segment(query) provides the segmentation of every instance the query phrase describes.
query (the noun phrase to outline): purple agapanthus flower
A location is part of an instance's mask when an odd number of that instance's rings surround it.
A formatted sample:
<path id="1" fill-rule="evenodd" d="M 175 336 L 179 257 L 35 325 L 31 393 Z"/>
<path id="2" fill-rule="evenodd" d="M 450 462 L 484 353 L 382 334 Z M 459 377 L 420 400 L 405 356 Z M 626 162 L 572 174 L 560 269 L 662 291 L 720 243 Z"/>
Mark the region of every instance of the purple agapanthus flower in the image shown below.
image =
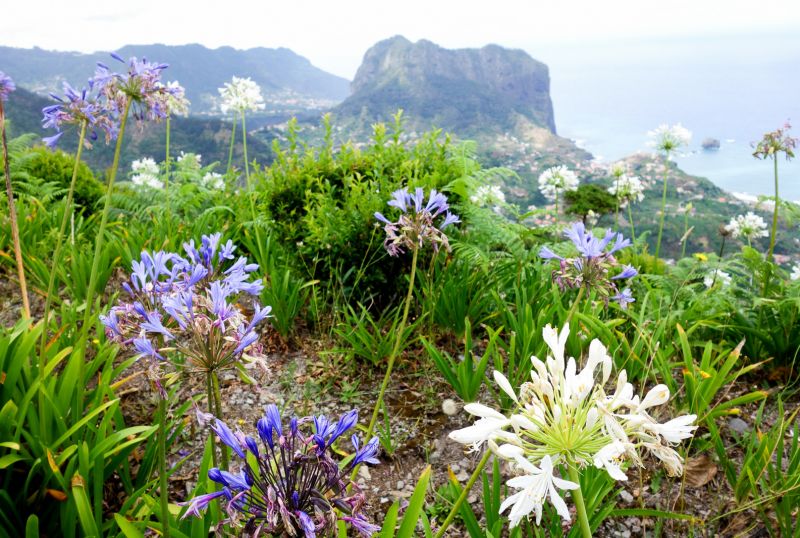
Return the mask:
<path id="1" fill-rule="evenodd" d="M 53 128 L 58 132 L 54 135 L 43 139 L 47 147 L 53 150 L 63 134 L 63 129 L 65 125 L 79 126 L 86 122 L 88 136 L 84 140 L 85 147 L 90 148 L 93 141 L 98 140 L 98 131 L 104 132 L 106 143 L 116 138 L 119 128 L 117 122 L 102 104 L 84 88 L 80 91 L 76 90 L 64 81 L 64 97 L 50 93 L 51 97 L 56 100 L 57 104 L 47 106 L 42 109 L 43 117 L 42 124 L 45 129 Z"/>
<path id="2" fill-rule="evenodd" d="M 630 246 L 631 242 L 621 234 L 607 230 L 603 238 L 595 237 L 591 231 L 587 230 L 582 222 L 575 222 L 564 233 L 578 251 L 579 256 L 571 258 L 558 255 L 547 246 L 540 247 L 539 256 L 547 260 L 558 260 L 559 266 L 553 273 L 553 280 L 563 289 L 584 287 L 589 291 L 593 291 L 606 302 L 615 301 L 623 308 L 634 300 L 628 287 L 621 294 L 616 282 L 634 278 L 639 272 L 630 265 L 621 266 L 613 255 L 622 249 Z"/>
<path id="3" fill-rule="evenodd" d="M 418 187 L 411 195 L 406 187 L 392 193 L 392 199 L 386 204 L 400 210 L 401 214 L 396 222 L 391 221 L 379 212 L 374 213 L 375 218 L 383 224 L 387 235 L 384 246 L 391 256 L 399 256 L 405 249 L 414 250 L 424 247 L 425 243 L 430 243 L 436 252 L 442 245 L 449 251 L 449 244 L 447 235 L 442 231 L 450 225 L 460 222 L 459 217 L 450 212 L 446 196 L 433 188 L 430 193 L 426 204 L 423 189 Z M 436 224 L 435 220 L 444 214 L 440 223 Z"/>
<path id="4" fill-rule="evenodd" d="M 133 117 L 140 121 L 157 121 L 166 117 L 169 111 L 168 104 L 168 97 L 173 94 L 178 95 L 179 89 L 161 83 L 161 74 L 168 64 L 148 62 L 145 58 L 139 60 L 135 56 L 126 61 L 116 54 L 112 53 L 112 58 L 126 66 L 126 71 L 122 73 L 115 72 L 106 64 L 98 62 L 95 76 L 90 82 L 91 86 L 97 88 L 100 94 L 104 96 L 108 109 L 118 116 L 122 114 L 130 102 Z"/>
<path id="5" fill-rule="evenodd" d="M 244 356 L 254 358 L 260 356 L 258 325 L 270 317 L 271 307 L 261 306 L 251 293 L 261 288 L 261 280 L 251 278 L 259 267 L 242 257 L 235 263 L 230 263 L 235 246 L 229 241 L 217 255 L 221 234 L 212 234 L 202 238 L 200 250 L 195 249 L 192 242 L 186 245 L 187 259 L 171 252 L 143 252 L 139 260 L 134 260 L 129 281 L 122 286 L 129 296 L 127 300 L 113 306 L 107 314 L 100 317 L 108 338 L 128 347 L 134 345 L 137 339 L 146 341 L 155 354 L 162 358 L 164 346 L 177 352 L 185 359 L 181 367 L 206 372 L 239 365 Z M 153 355 L 137 349 L 142 356 Z"/>
<path id="6" fill-rule="evenodd" d="M 2 71 L 0 71 L 0 101 L 6 102 L 10 93 L 16 90 L 16 86 L 11 77 L 6 74 Z"/>
<path id="7" fill-rule="evenodd" d="M 380 529 L 368 521 L 362 511 L 366 498 L 357 485 L 351 482 L 348 475 L 358 463 L 379 463 L 377 456 L 378 439 L 374 438 L 361 449 L 357 440 L 352 441 L 357 453 L 347 464 L 340 463 L 331 447 L 340 437 L 356 425 L 358 417 L 355 411 L 347 413 L 334 423 L 322 416 L 300 418 L 292 417 L 287 426 L 283 425 L 278 407 L 270 404 L 256 426 L 258 439 L 239 432 L 234 433 L 222 421 L 216 420 L 213 430 L 242 460 L 242 470 L 237 474 L 214 468 L 208 472 L 208 478 L 222 486 L 222 492 L 215 496 L 203 495 L 182 504 L 190 506 L 183 518 L 190 514 L 198 516 L 213 499 L 225 500 L 230 525 L 243 526 L 246 535 L 301 536 L 306 538 L 331 535 L 339 519 L 364 536 L 371 536 Z M 314 425 L 313 431 L 304 431 L 303 425 Z"/>

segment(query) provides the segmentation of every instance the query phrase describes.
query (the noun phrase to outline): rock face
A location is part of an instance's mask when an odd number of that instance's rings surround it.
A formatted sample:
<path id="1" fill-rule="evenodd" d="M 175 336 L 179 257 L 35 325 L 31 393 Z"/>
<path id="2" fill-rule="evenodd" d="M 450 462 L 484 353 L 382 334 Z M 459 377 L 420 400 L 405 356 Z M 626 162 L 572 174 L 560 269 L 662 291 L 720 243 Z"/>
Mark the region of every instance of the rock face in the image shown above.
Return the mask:
<path id="1" fill-rule="evenodd" d="M 489 45 L 479 49 L 447 50 L 427 40 L 412 43 L 401 35 L 378 43 L 368 50 L 351 86 L 352 95 L 335 109 L 337 116 L 358 118 L 362 121 L 386 121 L 399 109 L 403 109 L 407 118 L 418 118 L 443 129 L 460 133 L 493 129 L 501 132 L 512 128 L 523 118 L 554 133 L 556 129 L 549 89 L 550 83 L 548 67 L 523 51 L 506 49 L 496 45 Z"/>
<path id="2" fill-rule="evenodd" d="M 720 141 L 715 138 L 708 137 L 702 141 L 701 146 L 704 150 L 711 151 L 720 149 Z"/>

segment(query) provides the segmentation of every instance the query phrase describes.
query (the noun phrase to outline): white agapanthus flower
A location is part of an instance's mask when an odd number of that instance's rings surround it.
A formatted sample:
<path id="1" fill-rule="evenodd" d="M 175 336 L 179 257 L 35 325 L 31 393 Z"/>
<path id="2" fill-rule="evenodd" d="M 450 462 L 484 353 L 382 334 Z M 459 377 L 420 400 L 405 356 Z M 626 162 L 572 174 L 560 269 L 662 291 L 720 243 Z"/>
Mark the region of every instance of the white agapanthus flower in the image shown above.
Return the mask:
<path id="1" fill-rule="evenodd" d="M 790 274 L 790 280 L 794 281 L 799 280 L 800 280 L 800 263 L 794 265 Z"/>
<path id="2" fill-rule="evenodd" d="M 166 86 L 168 91 L 164 93 L 167 110 L 167 113 L 173 116 L 188 116 L 190 102 L 185 95 L 185 89 L 180 85 L 178 81 L 170 81 Z"/>
<path id="3" fill-rule="evenodd" d="M 703 282 L 706 288 L 710 288 L 716 283 L 720 283 L 722 287 L 728 287 L 731 283 L 732 279 L 730 274 L 721 270 L 717 269 L 710 272 L 704 277 Z"/>
<path id="4" fill-rule="evenodd" d="M 159 178 L 159 167 L 155 160 L 146 156 L 145 158 L 134 160 L 131 165 L 132 172 L 131 181 L 134 185 L 142 187 L 147 187 L 155 189 L 161 189 L 165 186 Z"/>
<path id="5" fill-rule="evenodd" d="M 224 176 L 218 173 L 214 172 L 207 172 L 200 180 L 200 185 L 208 189 L 217 190 L 223 190 L 225 186 Z"/>
<path id="6" fill-rule="evenodd" d="M 554 200 L 563 192 L 576 190 L 578 186 L 579 182 L 577 175 L 565 166 L 560 166 L 552 167 L 544 171 L 538 178 L 539 188 L 540 192 L 549 200 Z"/>
<path id="7" fill-rule="evenodd" d="M 470 196 L 470 201 L 474 204 L 480 207 L 491 206 L 502 206 L 506 201 L 505 196 L 501 188 L 495 185 L 482 185 L 477 188 L 472 196 Z"/>
<path id="8" fill-rule="evenodd" d="M 625 174 L 614 177 L 612 184 L 608 189 L 608 192 L 616 197 L 619 201 L 620 207 L 626 207 L 629 202 L 639 202 L 643 200 L 644 196 L 644 185 L 640 179 L 636 176 L 632 176 Z"/>
<path id="9" fill-rule="evenodd" d="M 650 139 L 647 145 L 657 150 L 669 153 L 675 150 L 689 145 L 692 136 L 691 132 L 680 124 L 671 126 L 663 124 L 654 130 L 648 132 L 647 135 Z"/>
<path id="10" fill-rule="evenodd" d="M 739 215 L 731 219 L 726 228 L 731 234 L 735 238 L 741 237 L 750 240 L 760 237 L 767 237 L 769 234 L 767 225 L 762 217 L 751 212 L 744 215 Z"/>
<path id="11" fill-rule="evenodd" d="M 194 168 L 200 168 L 202 164 L 202 157 L 200 154 L 190 153 L 185 153 L 182 150 L 176 160 L 177 162 L 189 167 Z"/>
<path id="12" fill-rule="evenodd" d="M 254 81 L 249 78 L 242 78 L 234 76 L 230 83 L 225 83 L 223 87 L 218 89 L 222 100 L 219 108 L 224 115 L 231 111 L 239 112 L 263 110 L 265 106 L 260 87 Z"/>
<path id="13" fill-rule="evenodd" d="M 607 393 L 605 387 L 612 373 L 612 360 L 603 344 L 595 339 L 590 343 L 587 363 L 579 371 L 576 359 L 564 357 L 569 325 L 559 332 L 549 325 L 543 330 L 543 337 L 551 352 L 545 361 L 532 357 L 531 381 L 524 383 L 516 392 L 502 372 L 494 371 L 494 378 L 499 388 L 514 401 L 514 408 L 507 416 L 480 403 L 467 404 L 464 409 L 479 419 L 472 425 L 450 433 L 450 439 L 479 450 L 484 442 L 500 457 L 509 460 L 523 474 L 508 481 L 507 486 L 521 490 L 504 500 L 500 512 L 512 506 L 509 516 L 512 529 L 533 512 L 539 524 L 544 501 L 548 498 L 563 519 L 570 520 L 570 513 L 556 489 L 577 489 L 578 483 L 555 477 L 554 470 L 557 466 L 579 470 L 591 465 L 604 470 L 615 480 L 626 481 L 625 461 L 642 466 L 640 451 L 644 449 L 663 463 L 671 476 L 682 474 L 683 459 L 671 446 L 694 435 L 696 415 L 685 415 L 663 423 L 657 422 L 650 414 L 650 409 L 668 402 L 671 393 L 666 385 L 656 385 L 642 398 L 635 394 L 624 369 L 620 373 L 613 393 Z"/>

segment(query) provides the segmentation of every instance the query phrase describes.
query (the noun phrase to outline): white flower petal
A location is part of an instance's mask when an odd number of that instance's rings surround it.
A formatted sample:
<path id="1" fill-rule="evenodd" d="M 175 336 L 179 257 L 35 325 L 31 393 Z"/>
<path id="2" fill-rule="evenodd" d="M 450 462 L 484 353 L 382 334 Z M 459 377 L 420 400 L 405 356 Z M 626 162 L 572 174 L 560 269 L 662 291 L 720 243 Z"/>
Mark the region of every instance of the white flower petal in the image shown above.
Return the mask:
<path id="1" fill-rule="evenodd" d="M 518 398 L 511 385 L 507 378 L 500 372 L 494 369 L 493 376 L 495 381 L 500 388 L 511 398 L 516 402 L 519 402 Z"/>

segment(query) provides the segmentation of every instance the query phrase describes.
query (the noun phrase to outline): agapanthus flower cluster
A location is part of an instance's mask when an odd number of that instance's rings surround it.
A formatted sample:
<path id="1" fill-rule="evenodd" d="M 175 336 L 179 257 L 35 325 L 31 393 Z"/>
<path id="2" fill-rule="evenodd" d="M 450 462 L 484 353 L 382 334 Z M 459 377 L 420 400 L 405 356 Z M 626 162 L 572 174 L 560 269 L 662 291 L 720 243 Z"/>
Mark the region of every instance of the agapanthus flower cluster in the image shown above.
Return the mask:
<path id="1" fill-rule="evenodd" d="M 375 213 L 375 218 L 384 224 L 384 229 L 387 235 L 384 246 L 391 256 L 399 256 L 405 249 L 414 250 L 419 249 L 429 242 L 436 253 L 442 245 L 448 252 L 450 248 L 447 236 L 443 231 L 449 225 L 460 222 L 460 219 L 449 211 L 449 206 L 445 195 L 432 188 L 426 204 L 423 189 L 418 187 L 412 195 L 406 187 L 394 192 L 388 205 L 399 209 L 401 213 L 397 221 L 392 222 L 379 212 Z M 436 223 L 438 217 L 442 217 L 440 223 Z"/>
<path id="2" fill-rule="evenodd" d="M 140 159 L 134 160 L 131 164 L 132 175 L 131 176 L 131 182 L 135 185 L 141 187 L 146 187 L 154 189 L 162 189 L 164 184 L 159 177 L 159 166 L 153 158 L 145 157 Z"/>
<path id="3" fill-rule="evenodd" d="M 98 139 L 98 131 L 103 131 L 106 143 L 116 138 L 119 128 L 117 122 L 101 103 L 84 88 L 79 92 L 67 83 L 63 82 L 64 98 L 52 93 L 51 97 L 59 103 L 47 106 L 42 109 L 43 116 L 42 125 L 45 129 L 53 128 L 57 131 L 55 135 L 43 139 L 44 144 L 51 149 L 54 149 L 64 132 L 62 128 L 66 125 L 81 126 L 85 121 L 88 135 L 84 141 L 85 147 L 90 148 L 91 142 Z"/>
<path id="4" fill-rule="evenodd" d="M 608 188 L 608 192 L 616 197 L 619 201 L 620 207 L 626 207 L 628 203 L 643 201 L 644 195 L 644 185 L 640 179 L 636 176 L 629 175 L 624 173 L 615 177 L 611 186 Z"/>
<path id="5" fill-rule="evenodd" d="M 532 357 L 531 381 L 523 383 L 517 393 L 502 372 L 494 371 L 494 379 L 498 386 L 514 403 L 514 409 L 507 415 L 479 403 L 466 404 L 464 410 L 479 418 L 473 425 L 450 433 L 450 439 L 478 450 L 484 442 L 499 456 L 511 461 L 521 474 L 507 482 L 508 487 L 520 490 L 503 501 L 500 513 L 510 508 L 509 517 L 512 529 L 533 511 L 539 524 L 547 497 L 564 520 L 570 520 L 570 511 L 557 489 L 579 489 L 579 484 L 558 478 L 556 469 L 569 467 L 579 470 L 588 466 L 604 469 L 614 480 L 627 481 L 624 465 L 626 461 L 642 467 L 642 448 L 662 462 L 671 476 L 680 476 L 683 470 L 683 460 L 672 446 L 692 436 L 696 415 L 686 415 L 661 423 L 652 415 L 652 409 L 669 401 L 670 392 L 666 385 L 656 385 L 642 398 L 635 394 L 624 369 L 620 372 L 614 391 L 607 394 L 606 387 L 611 375 L 613 362 L 602 343 L 596 339 L 590 343 L 587 362 L 581 370 L 574 358 L 565 358 L 565 347 L 569 331 L 568 324 L 559 332 L 548 324 L 543 331 L 543 337 L 551 352 L 545 361 Z"/>
<path id="6" fill-rule="evenodd" d="M 167 114 L 173 116 L 187 116 L 189 111 L 190 103 L 185 94 L 185 88 L 180 85 L 178 81 L 171 81 L 166 84 L 166 91 L 159 94 L 164 98 L 164 102 L 163 106 Z"/>
<path id="7" fill-rule="evenodd" d="M 176 160 L 177 163 L 188 168 L 195 169 L 199 169 L 202 164 L 202 157 L 200 154 L 190 153 L 186 153 L 182 150 Z"/>
<path id="8" fill-rule="evenodd" d="M 732 278 L 730 274 L 726 272 L 719 269 L 715 269 L 704 276 L 703 282 L 706 288 L 713 288 L 718 282 L 722 288 L 727 287 L 732 283 Z"/>
<path id="9" fill-rule="evenodd" d="M 751 212 L 747 212 L 745 215 L 741 215 L 731 218 L 730 223 L 726 226 L 727 230 L 731 233 L 732 237 L 737 238 L 741 237 L 750 240 L 760 237 L 767 237 L 769 234 L 767 225 L 762 217 Z"/>
<path id="10" fill-rule="evenodd" d="M 654 130 L 648 132 L 647 135 L 650 139 L 648 145 L 660 151 L 667 153 L 689 145 L 691 141 L 692 133 L 680 124 L 671 126 L 663 124 Z"/>
<path id="11" fill-rule="evenodd" d="M 793 266 L 792 271 L 790 274 L 790 280 L 794 281 L 799 280 L 800 280 L 800 263 Z"/>
<path id="12" fill-rule="evenodd" d="M 559 259 L 559 268 L 553 271 L 553 279 L 562 290 L 573 288 L 577 289 L 582 287 L 589 291 L 595 291 L 604 302 L 615 301 L 623 308 L 627 308 L 627 304 L 635 301 L 629 288 L 624 288 L 620 293 L 617 283 L 634 277 L 639 273 L 631 265 L 621 266 L 613 254 L 631 245 L 630 240 L 624 238 L 622 234 L 607 230 L 603 239 L 595 237 L 591 231 L 587 231 L 582 222 L 575 222 L 563 233 L 575 246 L 579 253 L 579 257 L 569 258 L 560 256 L 545 246 L 540 249 L 539 256 L 545 259 Z"/>
<path id="13" fill-rule="evenodd" d="M 16 86 L 11 77 L 6 74 L 2 71 L 0 71 L 0 101 L 6 102 L 10 93 L 16 90 Z"/>
<path id="14" fill-rule="evenodd" d="M 225 83 L 223 87 L 218 89 L 221 99 L 220 108 L 221 112 L 225 114 L 231 111 L 238 112 L 263 110 L 265 106 L 264 100 L 259 85 L 249 78 L 242 78 L 234 76 L 230 83 Z"/>
<path id="15" fill-rule="evenodd" d="M 225 186 L 224 176 L 218 173 L 214 172 L 207 172 L 200 179 L 199 184 L 203 187 L 207 189 L 214 190 L 223 190 Z"/>
<path id="16" fill-rule="evenodd" d="M 478 207 L 484 207 L 489 206 L 496 207 L 504 205 L 506 202 L 505 196 L 501 188 L 496 185 L 481 185 L 475 190 L 474 194 L 470 196 L 470 201 Z"/>
<path id="17" fill-rule="evenodd" d="M 561 194 L 567 191 L 575 191 L 578 187 L 579 181 L 576 174 L 564 165 L 549 168 L 542 173 L 538 178 L 539 188 L 540 192 L 549 200 L 554 200 Z"/>
<path id="18" fill-rule="evenodd" d="M 145 59 L 130 58 L 127 62 L 116 54 L 112 53 L 112 58 L 126 65 L 128 70 L 123 73 L 114 72 L 105 64 L 98 62 L 95 77 L 89 82 L 98 88 L 98 92 L 105 98 L 106 107 L 117 116 L 121 116 L 130 102 L 133 117 L 141 121 L 157 121 L 166 117 L 169 110 L 167 103 L 170 95 L 177 95 L 183 89 L 175 86 L 170 87 L 163 84 L 160 79 L 163 70 L 167 68 L 167 64 L 149 62 Z"/>
<path id="19" fill-rule="evenodd" d="M 783 127 L 767 133 L 763 136 L 762 140 L 756 144 L 753 156 L 757 158 L 764 159 L 775 156 L 779 153 L 783 152 L 787 160 L 795 157 L 794 150 L 798 144 L 798 138 L 791 137 L 788 132 L 791 128 L 790 122 L 786 122 Z"/>
<path id="20" fill-rule="evenodd" d="M 184 369 L 208 372 L 240 364 L 243 354 L 258 355 L 258 324 L 270 316 L 271 307 L 261 307 L 255 297 L 264 288 L 260 279 L 251 280 L 252 274 L 259 268 L 244 257 L 234 256 L 235 247 L 231 241 L 221 245 L 221 234 L 203 235 L 201 245 L 196 246 L 193 240 L 184 244 L 185 256 L 167 252 L 142 252 L 141 259 L 133 262 L 130 280 L 121 286 L 127 292 L 128 300 L 112 307 L 107 316 L 101 316 L 108 338 L 135 349 L 142 356 L 151 359 L 154 379 L 158 380 L 158 361 L 163 360 L 168 352 L 176 351 L 185 362 Z"/>
<path id="21" fill-rule="evenodd" d="M 380 528 L 370 523 L 362 512 L 366 497 L 348 476 L 354 467 L 363 463 L 378 464 L 379 439 L 373 438 L 363 446 L 355 433 L 351 438 L 354 454 L 350 461 L 343 465 L 334 454 L 333 445 L 357 424 L 358 416 L 356 410 L 346 413 L 334 422 L 322 416 L 300 418 L 292 417 L 287 425 L 283 423 L 277 406 L 273 404 L 265 407 L 265 414 L 256 424 L 258 439 L 238 431 L 234 433 L 224 422 L 217 420 L 212 428 L 219 437 L 241 460 L 241 469 L 237 474 L 213 468 L 207 476 L 222 487 L 219 491 L 199 496 L 183 504 L 189 507 L 184 516 L 198 516 L 214 498 L 224 502 L 230 523 L 242 525 L 246 536 L 301 536 L 307 538 L 336 535 L 337 521 L 342 521 L 364 536 L 370 536 Z"/>

